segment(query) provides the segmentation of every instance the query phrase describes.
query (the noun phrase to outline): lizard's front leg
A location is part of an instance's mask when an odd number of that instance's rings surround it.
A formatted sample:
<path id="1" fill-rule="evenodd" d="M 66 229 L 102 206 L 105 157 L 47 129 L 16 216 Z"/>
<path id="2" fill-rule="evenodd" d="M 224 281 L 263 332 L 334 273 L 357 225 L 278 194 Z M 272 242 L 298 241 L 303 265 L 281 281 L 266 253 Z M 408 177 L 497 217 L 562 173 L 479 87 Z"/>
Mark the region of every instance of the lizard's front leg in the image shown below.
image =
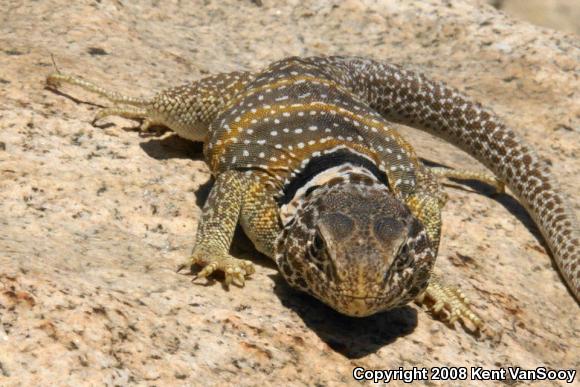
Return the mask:
<path id="1" fill-rule="evenodd" d="M 420 295 L 414 301 L 420 305 L 424 305 L 433 315 L 439 316 L 445 322 L 451 324 L 458 320 L 471 323 L 478 330 L 483 330 L 485 327 L 485 323 L 472 309 L 469 301 L 459 288 L 445 283 L 438 275 L 432 273 L 427 289 Z"/>
<path id="2" fill-rule="evenodd" d="M 281 232 L 281 224 L 279 214 L 279 208 L 275 198 L 274 185 L 269 183 L 269 176 L 265 174 L 255 173 L 253 176 L 244 199 L 240 217 L 240 222 L 246 234 L 253 243 L 256 249 L 270 258 L 274 259 L 274 246 L 276 239 Z"/>
<path id="3" fill-rule="evenodd" d="M 426 307 L 433 315 L 437 315 L 445 322 L 451 324 L 458 320 L 471 324 L 478 330 L 485 328 L 485 324 L 477 314 L 471 309 L 469 301 L 463 294 L 459 288 L 445 283 L 438 275 L 431 273 L 431 277 L 428 286 L 424 292 L 416 298 L 415 302 Z M 437 253 L 440 240 L 441 226 L 441 209 L 445 203 L 437 188 L 435 181 L 431 181 L 431 184 L 425 184 L 429 189 L 409 198 L 407 204 L 411 210 L 423 224 L 429 236 L 433 248 Z M 420 175 L 426 178 L 429 175 Z"/>
<path id="4" fill-rule="evenodd" d="M 195 264 L 205 266 L 195 277 L 206 277 L 217 271 L 222 271 L 225 275 L 225 282 L 227 286 L 233 282 L 241 286 L 245 284 L 245 277 L 255 272 L 252 262 L 235 258 L 229 254 L 229 250 L 240 214 L 244 198 L 251 181 L 250 177 L 243 172 L 235 171 L 227 171 L 218 175 L 210 194 L 203 208 L 202 216 L 199 224 L 194 248 L 190 258 L 178 267 L 178 271 Z"/>

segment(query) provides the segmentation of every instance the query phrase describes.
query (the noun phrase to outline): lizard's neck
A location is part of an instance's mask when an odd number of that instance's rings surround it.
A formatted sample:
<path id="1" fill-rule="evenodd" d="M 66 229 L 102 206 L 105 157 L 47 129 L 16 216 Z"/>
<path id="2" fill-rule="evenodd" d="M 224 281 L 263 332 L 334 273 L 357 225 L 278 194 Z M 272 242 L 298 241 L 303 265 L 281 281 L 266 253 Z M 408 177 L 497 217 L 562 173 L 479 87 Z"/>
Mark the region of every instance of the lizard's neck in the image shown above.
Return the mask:
<path id="1" fill-rule="evenodd" d="M 303 168 L 296 172 L 292 178 L 284 185 L 283 194 L 279 199 L 281 220 L 284 225 L 294 217 L 299 206 L 314 191 L 337 179 L 342 180 L 355 186 L 360 185 L 362 189 L 370 185 L 376 185 L 389 186 L 385 173 L 378 169 L 372 161 L 363 155 L 346 148 L 342 148 L 311 159 Z"/>

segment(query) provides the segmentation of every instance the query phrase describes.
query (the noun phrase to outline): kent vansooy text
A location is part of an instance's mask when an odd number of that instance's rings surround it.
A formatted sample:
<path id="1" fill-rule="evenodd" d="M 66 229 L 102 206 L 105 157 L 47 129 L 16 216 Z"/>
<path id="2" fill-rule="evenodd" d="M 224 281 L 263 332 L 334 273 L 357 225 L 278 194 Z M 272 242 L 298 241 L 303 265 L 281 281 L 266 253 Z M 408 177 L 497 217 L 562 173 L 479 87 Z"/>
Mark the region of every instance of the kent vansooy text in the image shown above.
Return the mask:
<path id="1" fill-rule="evenodd" d="M 483 367 L 415 367 L 408 369 L 401 367 L 389 370 L 367 369 L 360 367 L 353 368 L 353 378 L 358 381 L 364 380 L 376 383 L 388 383 L 396 380 L 408 383 L 416 381 L 438 380 L 443 381 L 533 381 L 555 380 L 564 381 L 570 384 L 574 382 L 576 374 L 576 369 L 551 369 L 544 367 L 538 367 L 534 369 L 527 369 L 519 367 L 506 367 L 494 369 L 487 369 Z"/>

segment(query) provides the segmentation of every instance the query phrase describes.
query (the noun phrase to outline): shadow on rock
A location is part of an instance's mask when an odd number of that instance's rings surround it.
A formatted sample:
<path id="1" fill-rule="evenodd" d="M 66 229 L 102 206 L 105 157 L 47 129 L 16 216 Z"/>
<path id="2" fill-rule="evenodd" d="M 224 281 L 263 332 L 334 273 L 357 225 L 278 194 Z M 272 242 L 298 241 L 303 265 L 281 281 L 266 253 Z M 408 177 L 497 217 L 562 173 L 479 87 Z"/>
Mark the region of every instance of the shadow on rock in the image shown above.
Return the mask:
<path id="1" fill-rule="evenodd" d="M 199 186 L 195 193 L 196 201 L 195 199 L 196 204 L 199 208 L 203 208 L 204 205 L 207 200 L 215 181 L 212 177 L 205 182 Z"/>
<path id="2" fill-rule="evenodd" d="M 181 159 L 204 160 L 203 153 L 203 144 L 200 142 L 193 142 L 182 138 L 174 134 L 162 138 L 154 137 L 150 139 L 151 135 L 142 135 L 146 138 L 149 138 L 149 141 L 143 142 L 139 145 L 149 156 L 158 160 L 164 160 L 176 158 Z"/>
<path id="3" fill-rule="evenodd" d="M 457 183 L 455 184 L 444 183 L 445 186 L 491 197 L 505 208 L 513 216 L 521 222 L 549 252 L 549 249 L 545 243 L 543 237 L 530 216 L 522 204 L 515 198 L 508 194 L 495 192 L 495 188 L 481 181 L 465 179 L 467 180 L 452 178 L 448 180 Z M 421 162 L 426 166 L 431 167 L 443 167 L 448 168 L 447 165 L 439 163 L 426 159 L 420 158 Z"/>
<path id="4" fill-rule="evenodd" d="M 485 195 L 490 197 L 504 207 L 514 217 L 523 225 L 527 228 L 530 233 L 549 251 L 542 235 L 523 205 L 514 197 L 505 193 L 496 193 L 494 188 L 491 186 L 476 180 L 467 180 L 449 179 L 451 180 L 458 183 L 456 184 L 445 184 L 446 186 L 469 191 L 479 194 Z M 469 186 L 469 189 L 464 188 Z"/>
<path id="5" fill-rule="evenodd" d="M 382 347 L 391 343 L 398 339 L 413 332 L 417 325 L 417 311 L 411 307 L 407 306 L 367 317 L 361 318 L 350 317 L 340 314 L 313 297 L 293 289 L 285 282 L 280 274 L 270 276 L 275 283 L 274 291 L 281 300 L 283 305 L 295 311 L 305 323 L 312 330 L 326 343 L 337 352 L 348 358 L 355 359 L 360 358 L 375 352 Z"/>
<path id="6" fill-rule="evenodd" d="M 230 254 L 237 258 L 249 260 L 256 265 L 277 270 L 277 265 L 273 260 L 256 250 L 252 242 L 245 233 L 240 225 L 238 225 L 235 231 L 233 241 L 230 250 Z"/>

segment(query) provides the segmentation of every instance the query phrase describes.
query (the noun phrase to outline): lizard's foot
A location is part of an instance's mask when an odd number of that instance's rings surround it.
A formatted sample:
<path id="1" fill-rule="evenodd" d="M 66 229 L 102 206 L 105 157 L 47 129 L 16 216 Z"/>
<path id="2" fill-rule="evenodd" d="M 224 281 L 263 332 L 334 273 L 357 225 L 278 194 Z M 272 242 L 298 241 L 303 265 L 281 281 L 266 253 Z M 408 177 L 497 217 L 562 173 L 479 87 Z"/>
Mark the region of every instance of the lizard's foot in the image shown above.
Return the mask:
<path id="1" fill-rule="evenodd" d="M 154 128 L 162 124 L 147 117 L 150 115 L 147 110 L 143 108 L 139 108 L 131 106 L 127 106 L 123 107 L 116 107 L 99 109 L 93 120 L 93 126 L 100 120 L 108 116 L 118 116 L 131 119 L 142 120 L 142 123 L 138 130 L 143 135 L 147 133 L 155 133 Z"/>
<path id="2" fill-rule="evenodd" d="M 146 120 L 148 115 L 147 110 L 143 108 L 139 108 L 131 106 L 127 106 L 123 107 L 118 107 L 104 108 L 99 110 L 93 120 L 93 124 L 105 117 L 110 116 L 118 116 L 131 119 L 141 119 Z M 150 124 L 146 127 L 149 128 Z M 140 129 L 143 130 L 143 128 Z"/>
<path id="3" fill-rule="evenodd" d="M 432 314 L 442 316 L 442 320 L 448 324 L 452 324 L 458 320 L 460 320 L 464 323 L 472 324 L 478 330 L 482 330 L 485 325 L 479 316 L 471 309 L 469 301 L 458 288 L 443 284 L 436 276 L 432 276 L 430 283 L 424 293 L 415 300 L 420 304 L 424 304 Z"/>
<path id="4" fill-rule="evenodd" d="M 495 188 L 496 193 L 500 194 L 505 192 L 505 184 L 496 177 L 494 175 L 483 172 L 474 171 L 468 170 L 458 170 L 446 168 L 436 167 L 432 167 L 428 169 L 436 176 L 441 179 L 446 178 L 451 178 L 463 180 L 473 180 L 481 182 L 487 184 Z"/>
<path id="5" fill-rule="evenodd" d="M 192 256 L 178 267 L 177 272 L 197 264 L 205 267 L 195 275 L 194 280 L 201 277 L 207 277 L 217 271 L 222 271 L 225 276 L 225 283 L 227 287 L 232 283 L 243 287 L 245 283 L 245 277 L 255 273 L 254 265 L 249 261 L 232 257 L 229 254 L 217 255 L 203 251 L 197 251 L 194 249 Z"/>

